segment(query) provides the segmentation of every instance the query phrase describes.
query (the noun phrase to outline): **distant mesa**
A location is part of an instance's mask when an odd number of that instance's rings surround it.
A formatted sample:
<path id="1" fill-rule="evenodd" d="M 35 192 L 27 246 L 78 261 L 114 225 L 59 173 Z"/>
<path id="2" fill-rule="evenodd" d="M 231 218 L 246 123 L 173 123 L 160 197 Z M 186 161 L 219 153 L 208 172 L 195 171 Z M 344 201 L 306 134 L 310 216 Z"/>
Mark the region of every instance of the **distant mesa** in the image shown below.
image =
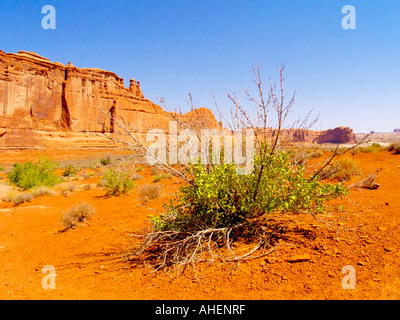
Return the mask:
<path id="1" fill-rule="evenodd" d="M 20 50 L 17 54 L 0 51 L 0 148 L 50 146 L 49 137 L 64 137 L 55 144 L 61 146 L 58 142 L 67 143 L 68 138 L 72 146 L 89 146 L 91 142 L 85 142 L 89 133 L 110 134 L 124 133 L 102 110 L 116 118 L 134 125 L 136 134 L 146 133 L 152 128 L 160 128 L 168 132 L 170 120 L 177 116 L 192 125 L 220 129 L 220 124 L 209 109 L 200 108 L 183 115 L 168 112 L 144 97 L 139 82 L 131 78 L 129 88 L 125 87 L 124 80 L 114 73 L 95 68 L 78 68 L 70 62 L 65 65 L 59 62 L 54 63 L 34 52 Z M 351 129 L 340 127 L 320 132 L 314 131 L 287 131 L 294 141 L 303 142 L 334 143 L 349 143 L 357 141 Z"/>
<path id="2" fill-rule="evenodd" d="M 394 129 L 394 133 L 400 133 L 400 129 Z"/>

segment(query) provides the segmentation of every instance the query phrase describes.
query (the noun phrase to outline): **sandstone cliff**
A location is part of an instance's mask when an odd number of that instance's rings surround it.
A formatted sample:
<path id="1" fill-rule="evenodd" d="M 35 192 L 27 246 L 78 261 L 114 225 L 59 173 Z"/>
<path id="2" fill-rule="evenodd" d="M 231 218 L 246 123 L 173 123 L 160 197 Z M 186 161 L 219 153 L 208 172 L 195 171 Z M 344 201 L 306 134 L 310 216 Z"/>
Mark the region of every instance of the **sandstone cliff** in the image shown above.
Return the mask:
<path id="1" fill-rule="evenodd" d="M 133 125 L 129 128 L 137 134 L 145 133 L 154 128 L 160 128 L 168 133 L 170 120 L 177 120 L 197 129 L 208 128 L 222 129 L 211 110 L 204 108 L 196 109 L 182 115 L 166 111 L 143 96 L 139 83 L 131 78 L 129 88 L 125 87 L 123 79 L 111 72 L 93 68 L 78 68 L 69 63 L 65 65 L 58 62 L 53 62 L 33 52 L 4 53 L 0 49 L 0 147 L 43 147 L 67 145 L 77 147 L 87 146 L 98 147 L 110 147 L 110 141 L 104 138 L 93 138 L 89 133 L 119 134 L 124 132 L 116 122 Z M 349 128 L 342 127 L 321 132 L 306 130 L 285 130 L 282 135 L 294 142 L 351 143 L 356 141 L 355 136 Z M 112 115 L 115 120 L 110 120 L 107 114 Z M 270 133 L 274 136 L 277 132 L 271 129 Z"/>
<path id="2" fill-rule="evenodd" d="M 113 73 L 99 69 L 80 69 L 69 63 L 65 66 L 60 63 L 54 63 L 34 53 L 21 51 L 16 54 L 0 52 L 0 128 L 15 129 L 27 128 L 36 130 L 51 131 L 65 130 L 75 132 L 112 132 L 118 129 L 100 109 L 122 118 L 128 123 L 134 123 L 138 130 L 146 130 L 156 118 L 162 127 L 170 117 L 161 107 L 144 98 L 139 83 L 132 79 L 129 89 L 125 87 L 122 79 Z"/>

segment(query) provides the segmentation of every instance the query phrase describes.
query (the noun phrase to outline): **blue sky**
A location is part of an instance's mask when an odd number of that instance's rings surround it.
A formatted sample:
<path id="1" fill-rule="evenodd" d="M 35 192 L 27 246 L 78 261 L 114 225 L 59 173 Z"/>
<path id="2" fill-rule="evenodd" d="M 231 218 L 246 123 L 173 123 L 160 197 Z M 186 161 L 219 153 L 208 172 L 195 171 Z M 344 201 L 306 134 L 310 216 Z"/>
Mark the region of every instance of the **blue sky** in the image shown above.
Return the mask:
<path id="1" fill-rule="evenodd" d="M 286 65 L 285 76 L 286 92 L 288 96 L 296 89 L 296 102 L 292 119 L 303 116 L 311 110 L 315 116 L 320 115 L 319 120 L 313 128 L 317 130 L 349 125 L 357 132 L 379 131 L 387 132 L 400 127 L 400 19 L 400 1 L 342 0 L 259 0 L 232 1 L 188 0 L 70 1 L 64 0 L 54 1 L 0 0 L 0 49 L 6 52 L 33 51 L 48 58 L 65 64 L 69 61 L 77 67 L 94 67 L 112 71 L 122 77 L 128 86 L 130 77 L 140 81 L 144 95 L 157 104 L 157 97 L 164 96 L 170 107 L 186 107 L 187 94 L 191 92 L 198 106 L 213 108 L 213 100 L 209 94 L 214 91 L 222 111 L 227 112 L 232 107 L 225 95 L 225 91 L 252 89 L 252 66 L 257 62 L 261 67 L 264 80 L 277 80 L 277 68 L 283 61 Z M 56 30 L 44 30 L 40 24 L 44 16 L 41 12 L 43 5 L 53 5 L 56 10 Z M 343 30 L 341 23 L 343 16 L 341 8 L 346 5 L 353 5 L 356 10 L 356 30 Z"/>

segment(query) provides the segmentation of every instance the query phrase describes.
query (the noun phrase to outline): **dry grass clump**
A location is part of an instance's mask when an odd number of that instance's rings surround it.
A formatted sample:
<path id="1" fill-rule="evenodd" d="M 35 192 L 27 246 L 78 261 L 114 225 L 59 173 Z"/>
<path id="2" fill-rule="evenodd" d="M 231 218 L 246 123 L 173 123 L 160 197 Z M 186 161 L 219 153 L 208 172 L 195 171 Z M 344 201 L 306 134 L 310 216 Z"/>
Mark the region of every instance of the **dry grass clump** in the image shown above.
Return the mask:
<path id="1" fill-rule="evenodd" d="M 131 175 L 131 179 L 134 180 L 138 180 L 143 179 L 143 176 L 137 173 L 135 173 Z"/>
<path id="2" fill-rule="evenodd" d="M 388 151 L 393 152 L 395 153 L 393 154 L 400 154 L 400 142 L 395 142 L 397 143 L 392 143 L 387 149 Z"/>
<path id="3" fill-rule="evenodd" d="M 15 205 L 19 205 L 25 202 L 32 202 L 30 201 L 34 200 L 34 196 L 32 194 L 28 193 L 20 193 L 12 197 L 11 198 Z"/>
<path id="4" fill-rule="evenodd" d="M 159 198 L 161 193 L 161 187 L 157 185 L 145 185 L 140 189 L 139 193 L 140 199 L 142 203 L 147 202 L 147 201 Z"/>
<path id="5" fill-rule="evenodd" d="M 63 225 L 65 229 L 63 230 L 70 229 L 74 229 L 78 224 L 86 222 L 87 218 L 95 213 L 95 210 L 93 206 L 89 204 L 85 203 L 80 203 L 82 204 L 72 206 L 63 213 L 61 219 L 62 225 Z"/>
<path id="6" fill-rule="evenodd" d="M 290 158 L 290 162 L 295 165 L 300 165 L 305 163 L 314 158 L 318 158 L 322 156 L 323 156 L 324 152 L 320 149 L 312 148 L 299 148 L 289 152 Z"/>
<path id="7" fill-rule="evenodd" d="M 76 185 L 74 184 L 70 184 L 65 188 L 69 191 L 72 192 L 76 190 Z"/>
<path id="8" fill-rule="evenodd" d="M 30 190 L 30 194 L 35 198 L 43 196 L 54 196 L 57 194 L 56 191 L 48 187 L 40 186 L 42 187 L 37 187 Z"/>
<path id="9" fill-rule="evenodd" d="M 373 143 L 373 144 L 368 146 L 362 147 L 358 147 L 351 150 L 351 153 L 354 155 L 361 153 L 375 153 L 381 150 L 382 148 L 382 146 L 381 145 L 377 143 Z"/>
<path id="10" fill-rule="evenodd" d="M 83 190 L 87 191 L 92 189 L 92 185 L 90 184 L 86 184 L 83 186 Z"/>
<path id="11" fill-rule="evenodd" d="M 115 163 L 115 159 L 112 154 L 107 154 L 103 157 L 102 157 L 100 161 L 101 165 L 105 166 L 114 164 Z"/>
<path id="12" fill-rule="evenodd" d="M 329 165 L 321 171 L 319 175 L 320 179 L 327 179 L 341 181 L 348 181 L 352 175 L 359 175 L 361 172 L 359 163 L 350 158 L 344 158 L 333 164 Z"/>
<path id="13" fill-rule="evenodd" d="M 143 172 L 146 170 L 141 166 L 140 166 L 136 168 L 135 171 L 135 172 L 140 173 L 138 172 Z"/>
<path id="14" fill-rule="evenodd" d="M 158 174 L 154 176 L 152 181 L 155 183 L 161 181 L 165 179 L 171 179 L 172 177 L 172 175 L 168 173 L 161 173 L 163 174 Z"/>

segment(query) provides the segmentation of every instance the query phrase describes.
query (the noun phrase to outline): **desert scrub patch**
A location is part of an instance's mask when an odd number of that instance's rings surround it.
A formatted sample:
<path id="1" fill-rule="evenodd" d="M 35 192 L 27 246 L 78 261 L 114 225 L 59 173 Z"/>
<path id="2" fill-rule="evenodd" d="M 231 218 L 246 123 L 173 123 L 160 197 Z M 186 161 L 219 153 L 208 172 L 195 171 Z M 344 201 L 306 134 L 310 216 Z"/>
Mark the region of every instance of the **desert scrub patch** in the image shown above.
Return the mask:
<path id="1" fill-rule="evenodd" d="M 165 179 L 171 179 L 172 177 L 172 175 L 168 173 L 160 173 L 162 174 L 158 174 L 153 177 L 152 182 L 155 183 L 156 183 Z"/>
<path id="2" fill-rule="evenodd" d="M 71 175 L 75 175 L 77 172 L 77 170 L 75 168 L 73 164 L 67 164 L 64 169 L 63 173 L 61 174 L 65 177 L 67 177 Z"/>
<path id="3" fill-rule="evenodd" d="M 381 145 L 377 143 L 374 143 L 368 146 L 363 147 L 359 147 L 355 148 L 350 151 L 352 155 L 355 155 L 361 153 L 375 153 L 381 150 L 382 148 L 382 146 Z"/>
<path id="4" fill-rule="evenodd" d="M 92 189 L 92 185 L 90 184 L 87 184 L 83 185 L 82 189 L 83 187 L 83 190 L 87 191 Z"/>
<path id="5" fill-rule="evenodd" d="M 128 193 L 133 189 L 135 185 L 132 179 L 130 178 L 128 173 L 122 169 L 110 168 L 105 171 L 103 178 L 104 183 L 104 187 L 107 191 L 107 194 L 113 196 L 120 196 Z"/>
<path id="6" fill-rule="evenodd" d="M 238 175 L 236 166 L 232 164 L 205 165 L 199 164 L 188 165 L 188 171 L 193 181 L 183 186 L 169 204 L 165 205 L 165 212 L 150 217 L 153 225 L 152 232 L 146 234 L 142 243 L 137 249 L 133 250 L 130 259 L 145 259 L 158 269 L 175 265 L 181 266 L 209 258 L 212 262 L 213 256 L 222 246 L 227 249 L 227 256 L 222 257 L 226 261 L 239 261 L 240 257 L 233 254 L 231 244 L 242 239 L 245 243 L 256 242 L 255 249 L 241 257 L 248 258 L 257 248 L 267 248 L 274 244 L 271 240 L 270 227 L 264 218 L 270 214 L 311 212 L 318 215 L 327 211 L 326 202 L 332 199 L 340 198 L 348 193 L 348 189 L 342 184 L 321 183 L 318 179 L 311 179 L 302 166 L 293 166 L 287 153 L 283 152 L 271 153 L 266 149 L 260 151 L 260 155 L 255 156 L 253 171 L 247 175 Z"/>
<path id="7" fill-rule="evenodd" d="M 340 160 L 335 163 L 329 165 L 322 170 L 319 175 L 319 179 L 327 179 L 341 181 L 346 181 L 350 179 L 354 175 L 360 175 L 361 171 L 360 166 L 358 162 L 352 159 L 347 157 Z"/>
<path id="8" fill-rule="evenodd" d="M 387 150 L 390 152 L 394 152 L 394 154 L 400 154 L 400 142 L 396 142 L 398 143 L 392 143 L 392 144 L 388 146 Z"/>
<path id="9" fill-rule="evenodd" d="M 137 173 L 135 173 L 131 175 L 131 179 L 134 180 L 138 180 L 143 179 L 143 176 Z"/>
<path id="10" fill-rule="evenodd" d="M 105 156 L 100 159 L 100 164 L 103 166 L 112 165 L 115 161 L 114 157 L 110 154 L 106 154 Z"/>
<path id="11" fill-rule="evenodd" d="M 297 165 L 304 164 L 312 159 L 321 157 L 324 153 L 321 149 L 311 148 L 299 148 L 294 150 L 288 151 L 289 156 L 291 164 Z"/>
<path id="12" fill-rule="evenodd" d="M 158 185 L 153 185 L 148 184 L 141 187 L 141 188 L 139 192 L 140 201 L 143 203 L 159 198 L 161 193 L 162 188 Z"/>
<path id="13" fill-rule="evenodd" d="M 140 173 L 138 172 L 143 172 L 146 170 L 141 166 L 139 166 L 135 168 L 135 172 Z"/>
<path id="14" fill-rule="evenodd" d="M 75 205 L 69 208 L 64 212 L 63 213 L 61 219 L 62 224 L 65 229 L 63 230 L 70 229 L 74 229 L 77 225 L 81 223 L 85 223 L 88 217 L 92 216 L 95 212 L 95 210 L 93 206 L 89 204 L 85 203 L 82 203 L 78 205 Z"/>
<path id="15" fill-rule="evenodd" d="M 56 164 L 51 161 L 50 158 L 45 158 L 41 157 L 38 162 L 33 163 L 31 162 L 27 162 L 23 164 L 18 163 L 14 164 L 14 168 L 7 176 L 11 184 L 23 189 L 27 190 L 37 186 L 47 186 L 52 187 L 57 184 L 62 180 L 57 176 L 56 171 Z"/>
<path id="16" fill-rule="evenodd" d="M 48 187 L 40 186 L 42 187 L 36 187 L 29 190 L 30 194 L 35 198 L 43 196 L 54 196 L 57 194 L 56 191 Z"/>
<path id="17" fill-rule="evenodd" d="M 18 193 L 20 194 L 16 194 L 11 197 L 12 203 L 13 201 L 15 205 L 19 205 L 25 202 L 32 202 L 30 201 L 34 200 L 34 196 L 32 194 L 28 193 Z"/>
<path id="18" fill-rule="evenodd" d="M 76 185 L 74 184 L 70 184 L 65 188 L 69 191 L 72 192 L 76 190 Z"/>

